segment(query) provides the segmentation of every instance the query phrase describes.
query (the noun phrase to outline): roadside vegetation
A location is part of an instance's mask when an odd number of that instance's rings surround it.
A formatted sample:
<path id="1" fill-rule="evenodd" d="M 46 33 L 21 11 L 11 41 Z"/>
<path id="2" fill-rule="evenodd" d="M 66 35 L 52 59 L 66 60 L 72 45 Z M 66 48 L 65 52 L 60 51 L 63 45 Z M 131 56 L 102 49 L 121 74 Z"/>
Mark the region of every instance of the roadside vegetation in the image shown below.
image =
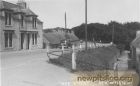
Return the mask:
<path id="1" fill-rule="evenodd" d="M 109 69 L 107 70 L 113 69 L 113 65 L 112 65 L 116 60 L 117 57 L 115 57 L 119 54 L 119 50 L 114 46 L 109 46 L 111 47 L 102 47 L 94 49 L 88 49 L 86 52 L 85 50 L 77 52 L 76 59 L 77 66 L 77 70 L 83 70 L 87 71 L 90 70 L 88 71 L 95 70 L 100 70 Z M 51 62 L 55 64 L 66 68 L 71 70 L 72 66 L 72 53 L 68 53 L 61 55 L 59 58 L 55 59 L 50 59 L 50 63 Z"/>

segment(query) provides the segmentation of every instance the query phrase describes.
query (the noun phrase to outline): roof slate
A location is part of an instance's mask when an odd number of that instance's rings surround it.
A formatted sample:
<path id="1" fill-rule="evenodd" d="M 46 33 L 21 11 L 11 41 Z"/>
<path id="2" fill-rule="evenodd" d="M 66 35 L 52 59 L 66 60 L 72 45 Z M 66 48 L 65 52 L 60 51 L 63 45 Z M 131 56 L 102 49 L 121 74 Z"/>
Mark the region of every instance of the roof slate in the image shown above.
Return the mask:
<path id="1" fill-rule="evenodd" d="M 2 1 L 1 3 L 2 5 L 0 9 L 4 9 L 13 10 L 15 12 L 22 12 L 26 14 L 27 15 L 36 15 L 37 16 L 33 11 L 28 8 L 24 9 L 20 6 L 16 4 L 10 3 L 11 2 Z"/>
<path id="2" fill-rule="evenodd" d="M 14 8 L 16 8 L 19 7 L 17 8 L 21 7 L 17 5 L 9 2 L 3 1 L 2 0 L 3 8 L 9 9 Z"/>
<path id="3" fill-rule="evenodd" d="M 60 44 L 63 40 L 67 39 L 66 38 L 64 33 L 52 32 L 47 32 L 49 33 L 44 33 L 44 35 L 43 35 L 45 39 L 49 41 L 51 45 L 52 44 Z M 68 35 L 71 42 L 78 41 L 79 41 L 78 37 L 73 34 L 66 34 Z"/>
<path id="4" fill-rule="evenodd" d="M 27 16 L 36 16 L 37 17 L 37 15 L 29 8 L 27 8 L 25 9 L 20 6 L 16 4 L 5 1 L 1 0 L 3 1 L 0 1 L 0 10 L 4 9 L 9 10 L 11 10 L 15 13 L 23 13 Z M 42 23 L 44 23 L 39 19 L 37 18 L 37 20 Z"/>
<path id="5" fill-rule="evenodd" d="M 48 34 L 43 34 L 43 37 L 47 40 L 48 40 L 50 44 L 60 44 L 60 39 L 57 37 L 59 36 L 57 36 L 53 33 L 46 33 Z"/>

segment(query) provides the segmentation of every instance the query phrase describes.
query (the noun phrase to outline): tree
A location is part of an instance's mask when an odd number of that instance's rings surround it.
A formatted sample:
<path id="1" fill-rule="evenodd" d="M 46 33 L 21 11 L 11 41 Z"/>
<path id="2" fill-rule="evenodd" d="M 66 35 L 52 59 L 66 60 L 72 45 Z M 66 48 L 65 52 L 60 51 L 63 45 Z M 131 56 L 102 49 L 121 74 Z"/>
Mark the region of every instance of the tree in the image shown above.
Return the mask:
<path id="1" fill-rule="evenodd" d="M 138 22 L 129 22 L 122 24 L 123 23 L 119 23 L 115 21 L 112 21 L 107 24 L 94 23 L 88 24 L 87 33 L 88 31 L 88 41 L 92 41 L 94 37 L 95 41 L 100 41 L 100 40 L 105 43 L 108 42 L 108 43 L 112 41 L 112 33 L 114 27 L 114 43 L 117 45 L 125 46 L 123 47 L 128 50 L 131 48 L 129 46 L 132 41 L 135 37 L 136 35 L 136 31 L 139 30 L 140 30 L 140 23 Z M 84 40 L 85 38 L 85 24 L 80 24 L 82 25 L 72 28 L 74 31 L 76 36 L 79 37 L 79 38 Z"/>

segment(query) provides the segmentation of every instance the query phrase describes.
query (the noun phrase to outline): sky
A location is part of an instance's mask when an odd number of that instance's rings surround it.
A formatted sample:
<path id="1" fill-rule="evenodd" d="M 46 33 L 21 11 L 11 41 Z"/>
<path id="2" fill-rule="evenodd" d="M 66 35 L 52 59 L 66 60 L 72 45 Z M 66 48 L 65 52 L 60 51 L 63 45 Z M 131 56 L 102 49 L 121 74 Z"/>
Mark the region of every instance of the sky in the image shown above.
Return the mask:
<path id="1" fill-rule="evenodd" d="M 44 29 L 49 28 L 60 27 L 64 27 L 65 25 L 64 16 L 66 11 L 67 17 L 67 27 L 70 28 L 80 25 L 85 22 L 85 0 L 24 0 L 27 2 L 28 6 L 31 10 L 37 14 L 39 19 L 44 22 L 43 27 Z M 111 21 L 116 21 L 122 23 L 129 22 L 133 22 L 135 21 L 140 22 L 140 0 L 87 0 L 88 2 L 88 19 L 87 17 L 88 23 L 102 23 L 106 24 Z M 4 0 L 14 3 L 15 3 L 19 0 Z"/>

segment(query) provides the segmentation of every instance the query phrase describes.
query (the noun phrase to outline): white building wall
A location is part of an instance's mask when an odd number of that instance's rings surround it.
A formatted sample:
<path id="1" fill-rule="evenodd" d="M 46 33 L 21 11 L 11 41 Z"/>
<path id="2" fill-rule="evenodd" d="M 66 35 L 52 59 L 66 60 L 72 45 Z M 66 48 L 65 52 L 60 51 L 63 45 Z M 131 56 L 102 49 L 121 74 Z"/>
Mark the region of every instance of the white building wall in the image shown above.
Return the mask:
<path id="1" fill-rule="evenodd" d="M 37 43 L 38 41 L 37 45 L 38 43 L 38 48 L 43 48 L 43 25 L 42 24 L 38 24 L 38 26 L 37 26 L 39 30 L 38 33 L 38 35 L 37 38 L 38 36 Z"/>
<path id="2" fill-rule="evenodd" d="M 1 26 L 0 27 L 0 32 L 1 38 L 0 36 L 1 42 L 0 40 L 1 46 L 0 51 L 3 51 L 5 46 L 4 41 L 5 41 L 4 36 L 4 30 L 3 32 L 4 28 L 4 25 L 2 24 L 6 24 L 4 22 L 4 18 L 2 16 L 0 19 Z"/>
<path id="3" fill-rule="evenodd" d="M 26 31 L 28 28 L 30 35 L 30 47 L 29 47 L 31 50 L 34 49 L 42 48 L 43 44 L 43 35 L 42 37 L 43 33 L 42 35 L 43 31 L 42 33 L 43 28 L 43 24 L 41 23 L 37 23 L 37 28 L 35 29 L 32 28 L 32 22 L 26 22 L 23 28 L 21 28 L 21 24 L 20 24 L 19 20 L 15 19 L 12 20 L 12 25 L 10 26 L 5 26 L 5 20 L 4 16 L 2 19 L 0 16 L 0 39 L 3 41 L 0 41 L 0 51 L 11 50 L 21 50 L 21 32 L 23 32 L 19 29 L 25 29 L 25 31 L 26 35 L 25 36 L 23 49 L 25 49 L 26 51 L 27 47 L 27 38 L 26 34 L 27 36 L 28 31 Z M 8 49 L 10 48 L 5 48 L 5 43 L 4 32 L 7 30 L 13 30 L 13 35 L 12 48 Z M 37 45 L 32 45 L 32 34 L 33 32 L 37 32 L 38 33 L 37 40 Z M 23 31 L 24 33 L 24 30 Z"/>
<path id="4" fill-rule="evenodd" d="M 140 31 L 137 31 L 136 36 L 140 36 Z"/>
<path id="5" fill-rule="evenodd" d="M 2 21 L 1 20 L 2 12 L 0 10 L 0 39 L 2 39 Z M 0 41 L 0 51 L 2 51 L 2 41 Z M 2 8 L 2 1 L 0 0 L 0 8 Z"/>
<path id="6" fill-rule="evenodd" d="M 140 48 L 136 48 L 136 57 L 137 55 L 136 59 L 138 64 L 138 70 L 140 75 Z M 140 37 L 140 31 L 137 31 L 137 32 L 136 36 L 139 37 Z M 139 43 L 139 45 L 140 45 L 140 44 Z"/>

